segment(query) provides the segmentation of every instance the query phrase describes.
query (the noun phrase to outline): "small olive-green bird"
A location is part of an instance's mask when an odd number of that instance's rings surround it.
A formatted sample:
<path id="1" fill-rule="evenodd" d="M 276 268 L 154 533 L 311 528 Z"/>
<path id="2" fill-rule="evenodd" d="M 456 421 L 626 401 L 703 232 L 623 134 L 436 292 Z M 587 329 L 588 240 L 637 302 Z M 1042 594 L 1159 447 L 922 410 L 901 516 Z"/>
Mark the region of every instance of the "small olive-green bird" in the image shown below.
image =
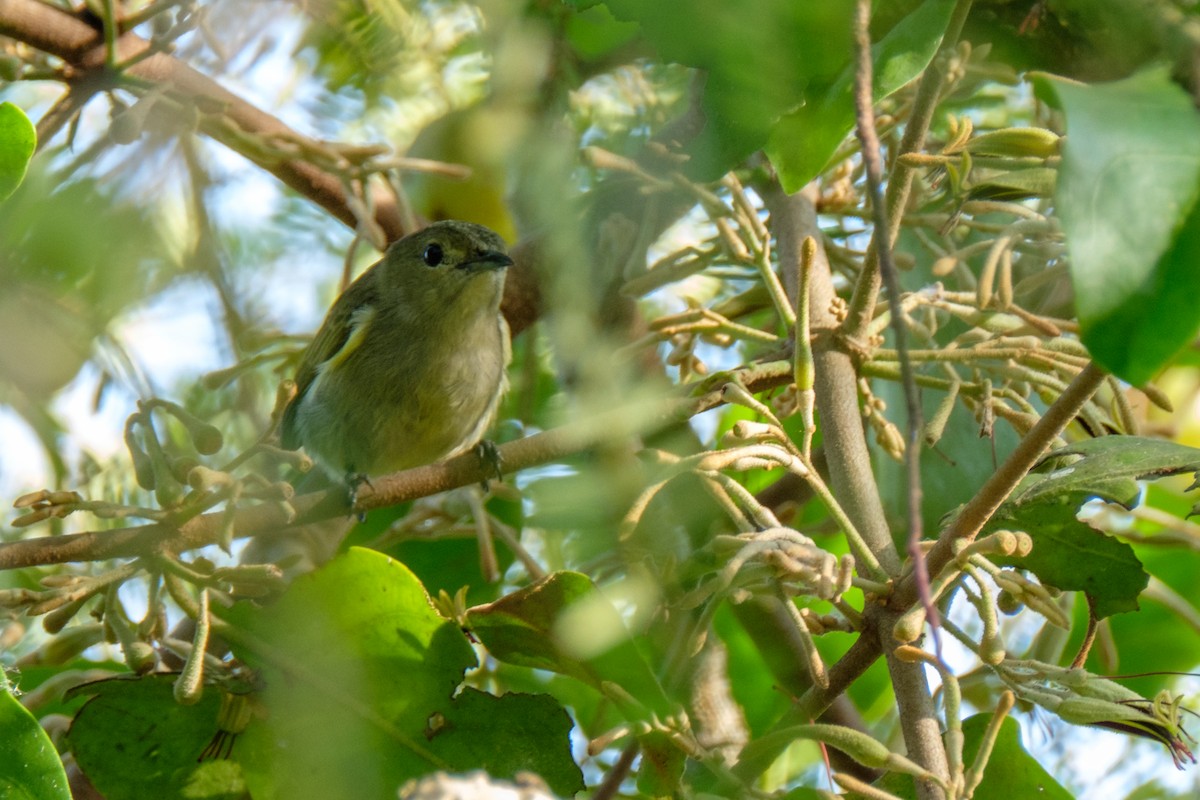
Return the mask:
<path id="1" fill-rule="evenodd" d="M 479 443 L 492 420 L 504 390 L 510 354 L 508 327 L 499 310 L 507 267 L 513 263 L 500 236 L 482 225 L 453 220 L 437 222 L 394 243 L 379 262 L 370 267 L 337 298 L 301 361 L 295 379 L 298 390 L 283 413 L 281 443 L 290 450 L 301 446 L 333 476 L 353 479 L 418 466 L 464 452 Z"/>

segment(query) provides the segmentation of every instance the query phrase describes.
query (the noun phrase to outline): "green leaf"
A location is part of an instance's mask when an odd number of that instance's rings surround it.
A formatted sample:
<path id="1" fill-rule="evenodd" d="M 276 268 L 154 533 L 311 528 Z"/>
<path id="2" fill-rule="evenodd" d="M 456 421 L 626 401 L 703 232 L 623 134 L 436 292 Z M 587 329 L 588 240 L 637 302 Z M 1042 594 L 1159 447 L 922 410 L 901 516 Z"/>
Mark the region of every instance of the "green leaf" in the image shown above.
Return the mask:
<path id="1" fill-rule="evenodd" d="M 1022 745 L 1020 739 L 1020 725 L 1009 715 L 1001 725 L 981 783 L 973 795 L 974 800 L 1013 800 L 1017 798 L 1038 798 L 1042 800 L 1072 800 L 1072 795 L 1055 780 Z M 985 712 L 968 718 L 962 721 L 964 740 L 964 762 L 968 765 L 972 764 L 993 715 Z"/>
<path id="2" fill-rule="evenodd" d="M 998 529 L 1024 530 L 1032 536 L 1034 543 L 1033 552 L 1022 558 L 995 559 L 998 563 L 1032 571 L 1045 584 L 1065 590 L 1083 591 L 1095 601 L 1094 609 L 1098 619 L 1138 609 L 1138 596 L 1148 583 L 1149 578 L 1132 548 L 1127 544 L 1106 535 L 1077 520 L 1075 516 L 1083 499 L 1077 501 L 1047 502 L 1021 508 L 1010 514 L 999 512 L 984 530 L 989 533 Z"/>
<path id="3" fill-rule="evenodd" d="M 451 538 L 427 538 L 416 536 L 398 538 L 389 534 L 396 522 L 411 512 L 412 503 L 403 503 L 397 506 L 376 509 L 368 513 L 366 520 L 355 525 L 339 546 L 339 552 L 345 552 L 357 546 L 375 549 L 401 562 L 414 573 L 431 596 L 437 596 L 440 589 L 453 596 L 462 587 L 468 587 L 467 604 L 477 604 L 496 599 L 499 587 L 485 579 L 481 570 L 478 542 L 474 536 Z M 503 575 L 513 561 L 512 552 L 500 541 L 495 547 L 499 572 Z M 500 509 L 502 513 L 513 513 L 509 504 L 495 497 L 489 499 L 487 510 Z"/>
<path id="4" fill-rule="evenodd" d="M 571 758 L 569 734 L 573 724 L 571 718 L 553 698 L 543 694 L 508 693 L 500 697 L 467 687 L 440 714 L 427 730 L 431 750 L 446 761 L 453 772 L 482 769 L 494 776 L 511 777 L 522 771 L 531 771 L 540 775 L 558 796 L 570 796 L 584 788 L 582 774 Z"/>
<path id="5" fill-rule="evenodd" d="M 487 605 L 475 607 L 468 612 L 467 622 L 471 630 L 497 659 L 518 665 L 548 670 L 573 677 L 605 691 L 614 685 L 625 695 L 614 697 L 628 718 L 643 719 L 652 713 L 664 716 L 671 713 L 671 703 L 626 629 L 620 615 L 586 575 L 572 572 L 558 572 Z"/>
<path id="6" fill-rule="evenodd" d="M 664 59 L 706 71 L 702 100 L 707 125 L 689 145 L 691 160 L 688 167 L 694 177 L 703 180 L 714 179 L 765 144 L 777 119 L 804 102 L 810 81 L 826 86 L 850 58 L 853 2 L 849 0 L 824 0 L 818 3 L 789 0 L 758 0 L 753 3 L 731 3 L 726 0 L 605 0 L 615 19 L 639 23 L 644 37 Z"/>
<path id="7" fill-rule="evenodd" d="M 2 102 L 0 106 L 0 202 L 10 197 L 23 180 L 37 144 L 36 130 L 24 112 L 18 107 L 10 102 Z"/>
<path id="8" fill-rule="evenodd" d="M 1020 726 L 1010 715 L 1002 723 L 981 782 L 973 796 L 973 800 L 1023 800 L 1028 797 L 1043 800 L 1073 800 L 1073 796 L 1056 781 L 1020 743 Z M 972 716 L 962 721 L 964 740 L 963 754 L 965 763 L 968 767 L 973 763 L 992 714 L 986 713 Z M 915 800 L 916 795 L 912 777 L 898 773 L 887 773 L 875 786 L 905 800 Z M 851 793 L 846 798 L 862 798 L 861 794 Z"/>
<path id="9" fill-rule="evenodd" d="M 854 129 L 855 117 L 853 97 L 854 66 L 848 57 L 847 62 L 833 83 L 810 91 L 803 106 L 780 119 L 771 132 L 766 151 L 779 176 L 784 189 L 789 193 L 797 191 L 822 172 L 841 144 Z M 872 47 L 873 75 L 873 100 L 877 102 L 903 87 L 922 73 L 938 50 L 955 3 L 951 0 L 930 0 L 921 4 Z"/>
<path id="10" fill-rule="evenodd" d="M 1136 386 L 1146 382 L 1200 331 L 1200 269 L 1200 214 L 1196 201 L 1200 193 L 1200 118 L 1188 93 L 1171 81 L 1165 68 L 1156 68 L 1115 83 L 1087 86 L 1044 74 L 1036 78 L 1037 86 L 1057 99 L 1066 113 L 1067 125 L 1056 202 L 1071 256 L 1071 269 L 1082 338 L 1098 363 Z"/>
<path id="11" fill-rule="evenodd" d="M 1107 536 L 1074 518 L 1081 505 L 1094 497 L 1131 508 L 1139 498 L 1138 481 L 1200 471 L 1200 450 L 1163 440 L 1126 436 L 1111 436 L 1085 440 L 1050 453 L 1040 462 L 1049 471 L 1028 475 L 985 528 L 985 533 L 1001 529 L 1025 530 L 1034 538 L 1034 550 L 1024 558 L 1005 559 L 1000 562 L 1033 571 L 1044 582 L 1062 589 L 1084 591 L 1096 601 L 1096 613 L 1100 618 L 1137 609 L 1137 598 L 1150 579 L 1130 545 Z"/>
<path id="12" fill-rule="evenodd" d="M 447 719 L 460 726 L 494 724 L 491 710 L 478 719 L 451 700 L 467 669 L 476 663 L 475 654 L 458 626 L 435 613 L 420 582 L 406 566 L 377 552 L 354 548 L 315 572 L 299 578 L 278 602 L 262 610 L 243 603 L 226 613 L 241 628 L 228 634 L 240 656 L 261 669 L 266 719 L 252 723 L 238 741 L 234 755 L 242 762 L 252 794 L 296 799 L 347 796 L 370 798 L 393 796 L 403 781 L 439 770 L 466 770 L 486 766 L 484 761 L 465 757 L 462 750 L 429 740 L 432 733 L 443 730 Z M 578 769 L 570 759 L 561 714 L 554 725 L 546 725 L 537 739 L 525 740 L 510 730 L 504 763 L 535 772 L 554 764 L 553 774 L 542 774 L 556 788 L 575 784 L 560 777 Z M 532 761 L 517 756 L 535 750 L 543 755 Z M 498 753 L 486 762 L 495 766 Z"/>
<path id="13" fill-rule="evenodd" d="M 40 724 L 11 693 L 6 676 L 0 671 L 0 739 L 3 743 L 4 755 L 0 760 L 0 796 L 8 800 L 70 800 L 71 796 L 61 761 L 54 746 Z"/>
<path id="14" fill-rule="evenodd" d="M 1057 173 L 1055 169 L 1038 167 L 1002 173 L 971 185 L 966 196 L 971 200 L 993 200 L 1013 202 L 1033 198 L 1048 197 L 1053 194 L 1056 183 Z"/>
<path id="15" fill-rule="evenodd" d="M 1049 453 L 1038 464 L 1057 467 L 1048 473 L 1035 475 L 1035 479 L 1019 488 L 1009 500 L 1015 504 L 1027 504 L 1065 496 L 1083 494 L 1097 497 L 1129 507 L 1134 506 L 1139 490 L 1136 480 L 1150 480 L 1200 471 L 1200 450 L 1166 440 L 1132 436 L 1105 436 L 1080 441 Z"/>
<path id="16" fill-rule="evenodd" d="M 139 678 L 123 677 L 80 686 L 77 692 L 94 695 L 76 715 L 67 738 L 78 765 L 107 800 L 134 800 L 149 797 L 243 798 L 246 787 L 237 766 L 222 759 L 199 761 L 199 757 L 218 732 L 218 716 L 221 704 L 219 690 L 207 689 L 197 705 L 179 706 L 173 696 L 174 675 L 153 675 Z"/>
<path id="17" fill-rule="evenodd" d="M 1177 676 L 1163 673 L 1192 671 L 1200 661 L 1200 633 L 1191 623 L 1197 612 L 1187 610 L 1187 603 L 1194 608 L 1197 602 L 1194 558 L 1182 557 L 1178 549 L 1154 542 L 1134 546 L 1135 551 L 1147 571 L 1183 601 L 1183 606 L 1168 605 L 1160 600 L 1161 592 L 1141 597 L 1139 613 L 1113 616 L 1108 622 L 1114 648 L 1092 648 L 1085 668 L 1097 674 L 1133 674 L 1141 676 L 1123 682 L 1147 698 L 1179 681 Z M 1146 489 L 1144 502 L 1161 512 L 1181 516 L 1188 512 L 1190 504 L 1184 497 L 1169 490 L 1165 484 L 1152 484 Z M 1084 602 L 1077 602 L 1075 610 L 1075 620 L 1065 652 L 1078 652 L 1087 626 L 1086 608 Z M 1152 537 L 1162 527 L 1156 524 L 1134 523 L 1139 532 Z"/>
<path id="18" fill-rule="evenodd" d="M 637 785 L 639 791 L 643 796 L 652 798 L 677 796 L 680 780 L 683 775 L 686 759 L 683 752 L 665 733 L 653 731 L 638 738 L 641 751 L 641 764 L 638 772 Z"/>
<path id="19" fill-rule="evenodd" d="M 619 47 L 626 44 L 636 36 L 639 27 L 635 24 L 616 20 L 607 7 L 600 2 L 567 17 L 564 31 L 568 40 L 577 52 L 585 58 L 599 58 Z"/>

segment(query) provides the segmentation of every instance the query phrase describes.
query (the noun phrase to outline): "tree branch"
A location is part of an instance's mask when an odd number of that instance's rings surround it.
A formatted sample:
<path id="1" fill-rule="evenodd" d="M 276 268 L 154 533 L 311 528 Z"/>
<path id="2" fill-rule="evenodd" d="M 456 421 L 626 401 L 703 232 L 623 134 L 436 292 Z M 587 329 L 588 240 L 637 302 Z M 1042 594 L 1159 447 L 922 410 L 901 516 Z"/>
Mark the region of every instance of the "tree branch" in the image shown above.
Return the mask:
<path id="1" fill-rule="evenodd" d="M 937 642 L 937 613 L 929 594 L 929 580 L 921 550 L 922 522 L 920 469 L 922 416 L 918 391 L 909 357 L 899 281 L 892 256 L 891 241 L 882 188 L 883 168 L 873 109 L 871 46 L 869 32 L 870 0 L 858 0 L 855 7 L 854 30 L 856 61 L 854 88 L 855 111 L 874 229 L 885 233 L 875 236 L 878 270 L 887 288 L 891 311 L 891 322 L 899 364 L 907 414 L 905 459 L 907 483 L 907 550 L 913 575 Z M 895 692 L 901 725 L 909 757 L 934 774 L 943 777 L 949 776 L 948 758 L 940 736 L 940 727 L 922 664 L 903 661 L 893 656 L 895 642 L 887 641 L 896 619 L 880 615 L 878 633 L 881 638 Z M 918 797 L 937 800 L 946 796 L 940 786 L 927 782 L 918 782 Z"/>
<path id="2" fill-rule="evenodd" d="M 953 557 L 954 544 L 958 541 L 971 542 L 1056 438 L 1077 415 L 1105 379 L 1105 373 L 1092 362 L 1079 373 L 1008 457 L 961 510 L 949 527 L 943 531 L 926 557 L 930 575 L 937 575 Z M 918 596 L 913 574 L 906 574 L 887 603 L 895 610 L 904 610 L 911 606 Z"/>
<path id="3" fill-rule="evenodd" d="M 938 61 L 940 53 L 946 51 L 957 43 L 972 4 L 972 0 L 958 0 L 944 34 L 940 50 L 923 74 L 917 88 L 911 112 L 908 117 L 887 185 L 884 204 L 887 214 L 887 225 L 883 228 L 876 227 L 872 233 L 862 271 L 850 301 L 849 311 L 842 329 L 852 338 L 862 337 L 871 319 L 881 285 L 878 256 L 880 242 L 887 242 L 889 247 L 894 244 L 910 196 L 915 169 L 908 166 L 898 157 L 907 153 L 919 152 L 922 148 L 947 75 Z"/>
<path id="4" fill-rule="evenodd" d="M 289 142 L 317 149 L 322 144 L 298 132 L 172 56 L 160 52 L 149 55 L 125 69 L 127 76 L 165 88 L 173 98 L 219 112 L 200 114 L 200 130 L 256 164 L 354 230 L 360 224 L 348 198 L 342 178 L 301 158 L 269 157 L 246 144 L 251 140 Z M 103 33 L 83 18 L 37 0 L 0 0 L 0 34 L 61 58 L 75 74 L 73 82 L 105 74 L 106 50 Z M 542 306 L 536 280 L 540 247 L 530 240 L 513 247 L 514 264 L 507 277 L 503 310 L 514 335 L 537 320 Z M 372 196 L 374 220 L 389 242 L 410 233 L 392 193 L 377 187 Z M 125 61 L 150 51 L 152 43 L 128 31 L 116 40 L 118 60 Z"/>
<path id="5" fill-rule="evenodd" d="M 179 525 L 164 523 L 0 543 L 0 570 L 52 564 L 136 557 L 162 551 L 178 552 L 219 542 L 224 521 L 224 512 L 201 514 Z M 687 398 L 672 397 L 651 405 L 621 408 L 499 446 L 498 450 L 504 471 L 511 474 L 580 453 L 602 443 L 614 441 L 624 435 L 646 434 L 723 404 L 721 385 L 699 396 Z M 492 469 L 471 452 L 447 460 L 379 477 L 358 489 L 355 511 L 369 511 L 480 482 L 492 476 Z M 281 504 L 264 504 L 237 509 L 234 524 L 235 539 L 298 525 L 349 515 L 344 487 L 340 487 L 298 496 L 289 503 L 295 511 L 294 519 Z M 783 361 L 744 370 L 741 380 L 752 391 L 757 392 L 784 385 L 790 381 L 790 365 Z"/>
<path id="6" fill-rule="evenodd" d="M 856 371 L 850 355 L 839 348 L 834 333 L 839 322 L 831 310 L 835 295 L 829 261 L 821 242 L 815 207 L 815 184 L 794 195 L 786 196 L 777 186 L 764 192 L 764 199 L 771 215 L 772 228 L 777 238 L 781 272 L 788 284 L 799 271 L 786 265 L 800 263 L 802 242 L 810 234 L 819 243 L 812 267 L 810 307 L 814 341 L 815 392 L 832 489 L 884 570 L 893 577 L 901 572 L 901 562 L 891 537 L 873 474 L 858 402 Z M 789 294 L 794 300 L 796 286 L 786 285 Z"/>

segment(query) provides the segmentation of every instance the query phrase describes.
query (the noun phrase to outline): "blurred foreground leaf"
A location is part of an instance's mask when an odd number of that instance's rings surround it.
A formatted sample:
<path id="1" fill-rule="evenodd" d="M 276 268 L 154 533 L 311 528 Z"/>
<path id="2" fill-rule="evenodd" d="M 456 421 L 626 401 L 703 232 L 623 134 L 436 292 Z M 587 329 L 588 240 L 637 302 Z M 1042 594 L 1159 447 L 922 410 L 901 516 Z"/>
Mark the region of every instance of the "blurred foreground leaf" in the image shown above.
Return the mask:
<path id="1" fill-rule="evenodd" d="M 36 130 L 28 118 L 20 108 L 10 102 L 0 103 L 0 202 L 10 197 L 23 180 L 30 161 L 35 151 L 37 141 Z"/>
<path id="2" fill-rule="evenodd" d="M 364 798 L 389 798 L 404 781 L 440 770 L 461 772 L 483 767 L 496 777 L 509 778 L 522 769 L 539 773 L 558 794 L 570 794 L 583 786 L 567 745 L 571 719 L 549 697 L 519 696 L 496 698 L 469 692 L 453 697 L 467 669 L 476 664 L 475 654 L 458 626 L 435 613 L 421 584 L 406 566 L 377 552 L 353 548 L 316 572 L 299 578 L 278 602 L 263 610 L 241 603 L 228 615 L 249 633 L 235 650 L 261 669 L 267 718 L 249 726 L 234 749 L 253 794 L 297 799 L 348 796 Z M 478 731 L 464 742 L 461 731 Z M 505 716 L 511 724 L 497 724 Z"/>
<path id="3" fill-rule="evenodd" d="M 1187 92 L 1171 81 L 1165 68 L 1157 68 L 1115 83 L 1089 86 L 1046 75 L 1036 78 L 1036 86 L 1059 101 L 1068 119 L 1056 203 L 1071 254 L 1070 264 L 1083 340 L 1098 363 L 1135 386 L 1145 383 L 1200 331 L 1200 269 L 1200 214 L 1196 201 L 1200 193 L 1200 116 Z"/>
<path id="4" fill-rule="evenodd" d="M 841 144 L 854 129 L 855 117 L 853 98 L 854 65 L 849 58 L 833 83 L 810 91 L 803 106 L 781 119 L 771 132 L 767 151 L 779 174 L 781 183 L 788 193 L 797 191 L 823 171 Z M 954 4 L 953 0 L 933 0 L 922 4 L 899 23 L 872 47 L 873 75 L 873 97 L 877 101 L 890 95 L 919 76 L 937 52 Z"/>
<path id="5" fill-rule="evenodd" d="M 620 615 L 586 575 L 572 572 L 561 572 L 550 575 L 529 587 L 513 593 L 493 603 L 471 609 L 466 618 L 471 630 L 496 658 L 513 664 L 548 670 L 573 677 L 602 690 L 612 686 L 624 691 L 615 699 L 629 718 L 646 718 L 651 712 L 665 718 L 671 711 L 671 704 L 645 659 L 626 629 Z"/>

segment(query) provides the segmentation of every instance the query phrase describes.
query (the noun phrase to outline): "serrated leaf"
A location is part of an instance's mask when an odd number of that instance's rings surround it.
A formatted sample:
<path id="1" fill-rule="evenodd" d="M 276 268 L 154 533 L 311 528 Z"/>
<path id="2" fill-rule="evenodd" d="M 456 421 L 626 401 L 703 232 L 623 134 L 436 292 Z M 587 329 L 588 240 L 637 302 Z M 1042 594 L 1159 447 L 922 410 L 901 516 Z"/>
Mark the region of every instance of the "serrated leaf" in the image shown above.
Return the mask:
<path id="1" fill-rule="evenodd" d="M 1000 529 L 1024 530 L 1033 538 L 1034 546 L 1029 555 L 1021 558 L 995 558 L 996 563 L 1030 570 L 1044 584 L 1064 590 L 1083 591 L 1094 600 L 1094 612 L 1099 619 L 1138 609 L 1137 599 L 1148 583 L 1149 577 L 1131 546 L 1092 528 L 1075 517 L 1085 498 L 1075 495 L 1058 501 L 1048 500 L 1007 510 L 1002 508 L 985 528 L 984 534 Z"/>
<path id="2" fill-rule="evenodd" d="M 13 194 L 24 178 L 37 144 L 36 129 L 22 110 L 11 102 L 2 102 L 0 106 L 0 202 Z"/>
<path id="3" fill-rule="evenodd" d="M 1051 452 L 1041 459 L 1038 465 L 1054 465 L 1054 469 L 1044 474 L 1032 474 L 1013 495 L 1009 502 L 1023 504 L 1054 497 L 1083 494 L 1132 507 L 1139 491 L 1136 481 L 1200 471 L 1200 450 L 1163 439 L 1129 436 L 1105 436 L 1080 441 Z"/>
<path id="4" fill-rule="evenodd" d="M 531 771 L 539 775 L 558 796 L 569 797 L 584 788 L 582 774 L 571 757 L 569 736 L 573 723 L 566 711 L 549 695 L 511 692 L 499 697 L 471 688 L 465 688 L 437 717 L 436 731 L 432 725 L 426 732 L 431 750 L 446 761 L 453 772 L 482 769 L 492 776 L 511 777 L 522 771 Z"/>
<path id="5" fill-rule="evenodd" d="M 627 697 L 617 698 L 626 716 L 644 719 L 650 712 L 663 716 L 671 712 L 671 703 L 625 627 L 620 615 L 586 575 L 572 572 L 553 573 L 532 585 L 486 605 L 475 607 L 468 612 L 467 623 L 471 630 L 497 659 L 518 665 L 548 670 L 573 677 L 602 690 L 610 684 L 623 690 Z"/>
<path id="6" fill-rule="evenodd" d="M 1150 580 L 1133 548 L 1075 519 L 1079 509 L 1086 501 L 1097 498 L 1131 508 L 1137 501 L 1141 490 L 1137 481 L 1200 471 L 1200 450 L 1164 440 L 1125 436 L 1110 436 L 1081 441 L 1052 452 L 1039 463 L 1047 471 L 1027 476 L 984 529 L 985 533 L 1001 529 L 1026 530 L 1034 540 L 1034 550 L 1024 558 L 999 559 L 999 563 L 1020 567 L 1034 572 L 1043 583 L 1066 590 L 1083 591 L 1096 602 L 1095 611 L 1099 618 L 1136 609 L 1138 596 Z"/>
<path id="7" fill-rule="evenodd" d="M 1035 86 L 1061 103 L 1068 124 L 1055 200 L 1071 256 L 1070 264 L 1082 339 L 1098 363 L 1136 386 L 1148 380 L 1200 331 L 1200 270 L 1194 268 L 1200 257 L 1200 117 L 1188 93 L 1172 81 L 1163 66 L 1114 83 L 1089 86 L 1047 75 L 1036 76 Z"/>

